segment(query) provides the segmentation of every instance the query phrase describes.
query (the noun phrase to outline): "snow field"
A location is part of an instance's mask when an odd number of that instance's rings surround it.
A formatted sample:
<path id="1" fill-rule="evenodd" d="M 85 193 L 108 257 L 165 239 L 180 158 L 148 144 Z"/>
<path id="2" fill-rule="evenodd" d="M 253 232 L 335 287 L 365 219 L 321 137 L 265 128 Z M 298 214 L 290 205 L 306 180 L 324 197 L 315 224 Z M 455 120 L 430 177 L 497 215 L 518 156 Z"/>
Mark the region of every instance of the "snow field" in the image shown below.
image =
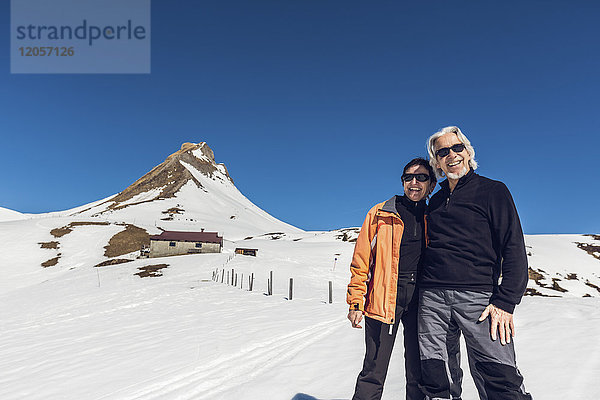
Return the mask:
<path id="1" fill-rule="evenodd" d="M 68 268 L 55 276 L 46 268 L 48 279 L 0 294 L 0 314 L 2 318 L 0 350 L 0 398 L 9 400 L 24 399 L 166 399 L 350 399 L 364 352 L 364 330 L 352 329 L 346 319 L 345 288 L 349 277 L 348 266 L 353 244 L 342 242 L 254 239 L 226 245 L 225 253 L 194 255 L 142 260 L 101 268 L 84 267 Z M 600 344 L 596 341 L 600 333 L 600 298 L 552 298 L 526 297 L 515 313 L 517 331 L 516 344 L 518 361 L 527 388 L 537 398 L 549 399 L 574 398 L 594 398 L 595 391 L 592 383 L 600 373 Z M 403 375 L 402 338 L 399 334 L 383 398 L 389 400 L 402 397 L 405 382 Z M 255 273 L 255 292 L 237 288 L 210 280 L 215 268 L 235 269 L 239 273 Z M 168 263 L 160 277 L 140 278 L 134 275 L 142 265 Z M 234 247 L 242 246 L 259 248 L 258 257 L 236 256 L 227 263 Z M 465 382 L 463 399 L 477 398 L 464 355 Z M 266 279 L 270 270 L 274 271 L 274 296 L 266 296 Z M 334 281 L 334 304 L 327 304 L 327 280 Z M 294 277 L 295 290 L 293 301 L 286 300 L 289 277 Z M 332 271 L 334 254 L 340 254 L 336 269 Z"/>

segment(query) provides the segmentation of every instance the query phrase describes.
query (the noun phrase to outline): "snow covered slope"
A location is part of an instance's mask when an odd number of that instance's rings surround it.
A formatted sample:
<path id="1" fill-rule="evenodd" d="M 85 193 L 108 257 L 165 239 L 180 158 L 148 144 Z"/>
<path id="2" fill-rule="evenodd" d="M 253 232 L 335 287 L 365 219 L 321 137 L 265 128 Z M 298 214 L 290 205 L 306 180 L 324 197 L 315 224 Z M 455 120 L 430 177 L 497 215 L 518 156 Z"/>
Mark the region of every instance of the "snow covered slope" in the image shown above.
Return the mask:
<path id="1" fill-rule="evenodd" d="M 529 274 L 530 279 L 528 287 L 528 295 L 534 295 L 566 297 L 600 296 L 600 235 L 525 235 L 525 240 L 528 252 Z"/>
<path id="2" fill-rule="evenodd" d="M 345 293 L 353 244 L 332 238 L 337 233 L 308 233 L 291 240 L 265 237 L 226 243 L 224 254 L 204 254 L 141 260 L 105 267 L 63 268 L 59 274 L 50 267 L 43 270 L 47 279 L 31 285 L 29 275 L 21 278 L 29 283 L 0 295 L 0 398 L 4 400 L 80 400 L 182 400 L 219 399 L 280 400 L 350 399 L 364 352 L 364 331 L 351 328 L 346 318 Z M 527 296 L 515 312 L 517 335 L 515 340 L 520 367 L 527 389 L 537 398 L 549 400 L 596 398 L 595 379 L 600 373 L 600 298 L 556 298 Z M 403 398 L 402 346 L 396 346 L 383 399 Z M 477 398 L 464 356 L 462 365 L 466 373 L 463 399 Z M 232 251 L 238 244 L 259 249 L 257 257 L 233 255 Z M 265 296 L 270 270 L 274 275 L 273 296 Z M 333 283 L 333 304 L 328 303 L 328 281 Z M 294 284 L 293 299 L 288 301 L 289 278 Z M 225 283 L 233 275 L 238 274 L 238 286 Z M 254 273 L 254 290 L 250 292 L 248 278 Z"/>
<path id="3" fill-rule="evenodd" d="M 18 220 L 27 218 L 27 216 L 19 212 L 12 210 L 6 208 L 0 207 L 0 222 L 5 221 Z"/>

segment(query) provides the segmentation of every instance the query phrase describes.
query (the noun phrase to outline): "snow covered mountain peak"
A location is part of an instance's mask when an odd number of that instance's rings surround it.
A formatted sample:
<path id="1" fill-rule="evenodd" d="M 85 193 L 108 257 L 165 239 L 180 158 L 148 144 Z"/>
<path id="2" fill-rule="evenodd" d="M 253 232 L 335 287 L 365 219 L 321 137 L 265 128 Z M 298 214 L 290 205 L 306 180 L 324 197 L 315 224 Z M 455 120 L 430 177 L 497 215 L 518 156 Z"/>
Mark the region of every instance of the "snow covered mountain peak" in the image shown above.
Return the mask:
<path id="1" fill-rule="evenodd" d="M 103 219 L 130 223 L 140 226 L 144 225 L 167 230 L 198 230 L 202 228 L 224 233 L 229 237 L 244 237 L 271 232 L 297 232 L 302 231 L 279 220 L 259 208 L 249 200 L 237 189 L 224 164 L 215 162 L 215 155 L 206 142 L 192 143 L 186 142 L 181 145 L 180 149 L 167 157 L 161 164 L 157 165 L 118 194 L 102 200 L 61 213 L 61 215 L 76 217 L 98 217 Z"/>
<path id="2" fill-rule="evenodd" d="M 180 160 L 190 155 L 196 158 L 201 162 L 204 163 L 217 165 L 214 157 L 214 153 L 210 147 L 205 142 L 195 143 L 186 142 L 181 145 L 180 150 L 168 156 L 165 162 L 170 162 L 174 160 Z"/>
<path id="3" fill-rule="evenodd" d="M 205 176 L 214 180 L 219 180 L 233 184 L 225 166 L 221 164 L 215 164 L 214 153 L 205 142 L 197 143 L 184 143 L 178 151 L 168 156 L 164 162 L 155 167 L 116 196 L 110 200 L 114 202 L 108 207 L 111 209 L 119 209 L 134 204 L 160 199 L 172 198 L 185 185 L 191 181 L 199 188 L 203 188 L 203 184 L 192 172 L 191 167 Z M 145 196 L 136 200 L 141 194 L 150 194 L 150 196 Z"/>

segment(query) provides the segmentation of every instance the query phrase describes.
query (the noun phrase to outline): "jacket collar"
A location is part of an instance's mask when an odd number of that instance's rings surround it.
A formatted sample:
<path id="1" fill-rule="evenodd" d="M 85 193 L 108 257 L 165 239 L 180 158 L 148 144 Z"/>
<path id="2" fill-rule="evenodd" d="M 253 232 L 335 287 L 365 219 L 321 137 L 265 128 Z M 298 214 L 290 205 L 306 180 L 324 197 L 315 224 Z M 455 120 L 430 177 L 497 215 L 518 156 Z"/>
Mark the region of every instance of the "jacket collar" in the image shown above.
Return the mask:
<path id="1" fill-rule="evenodd" d="M 385 202 L 380 211 L 384 211 L 400 215 L 397 209 L 396 205 L 398 201 L 401 201 L 407 208 L 414 207 L 416 204 L 420 206 L 425 207 L 425 201 L 423 200 L 417 203 L 416 203 L 409 199 L 405 196 L 400 196 L 396 195 L 391 198 Z"/>
<path id="2" fill-rule="evenodd" d="M 399 196 L 396 195 L 391 198 L 385 202 L 381 209 L 383 211 L 390 212 L 395 214 L 399 214 L 396 208 L 396 200 Z"/>
<path id="3" fill-rule="evenodd" d="M 455 188 L 455 189 L 464 185 L 468 182 L 474 179 L 477 175 L 473 170 L 474 169 L 470 168 L 469 172 L 464 176 L 460 178 Z M 449 184 L 447 179 L 441 182 L 440 181 L 440 185 L 444 190 L 449 191 Z"/>

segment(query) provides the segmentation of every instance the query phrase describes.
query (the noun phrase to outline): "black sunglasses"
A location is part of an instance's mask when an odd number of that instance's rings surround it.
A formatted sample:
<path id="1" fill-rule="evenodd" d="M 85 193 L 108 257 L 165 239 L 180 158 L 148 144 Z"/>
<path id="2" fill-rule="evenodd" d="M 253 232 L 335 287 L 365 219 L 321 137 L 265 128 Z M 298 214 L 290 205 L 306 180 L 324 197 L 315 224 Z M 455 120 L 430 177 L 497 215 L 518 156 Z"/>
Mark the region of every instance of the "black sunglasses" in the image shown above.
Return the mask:
<path id="1" fill-rule="evenodd" d="M 450 150 L 451 150 L 456 153 L 460 153 L 461 152 L 465 149 L 465 145 L 463 143 L 459 143 L 454 145 L 450 147 L 446 147 L 438 149 L 435 153 L 437 157 L 445 157 L 449 154 Z"/>
<path id="2" fill-rule="evenodd" d="M 403 182 L 408 183 L 406 182 L 411 182 L 415 177 L 418 182 L 424 182 L 428 181 L 431 177 L 427 174 L 423 173 L 411 174 L 413 173 L 406 173 L 408 174 L 403 174 L 401 178 Z"/>

